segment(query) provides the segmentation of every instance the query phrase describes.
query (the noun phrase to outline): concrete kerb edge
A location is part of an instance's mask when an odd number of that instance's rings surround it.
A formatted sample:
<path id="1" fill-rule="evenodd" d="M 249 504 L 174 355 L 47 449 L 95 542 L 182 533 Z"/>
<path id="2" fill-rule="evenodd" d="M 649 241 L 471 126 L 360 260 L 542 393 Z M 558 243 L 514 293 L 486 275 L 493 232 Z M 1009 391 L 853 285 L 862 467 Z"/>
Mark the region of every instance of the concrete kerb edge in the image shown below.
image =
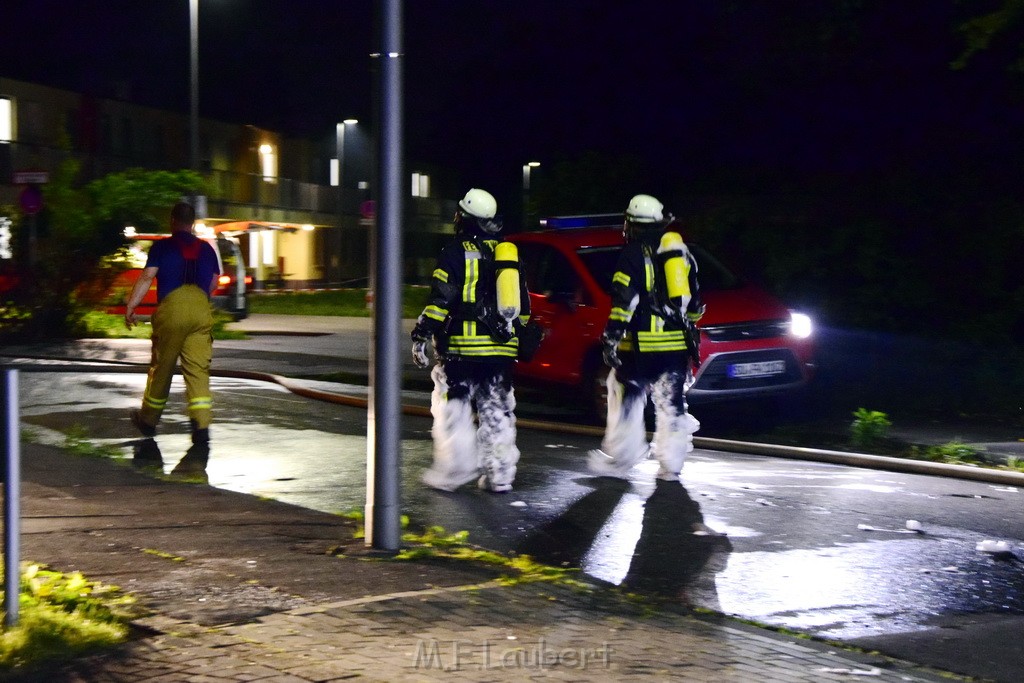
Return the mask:
<path id="1" fill-rule="evenodd" d="M 695 447 L 724 451 L 812 461 L 873 469 L 965 479 L 990 483 L 1024 487 L 1024 473 L 1018 472 L 857 453 L 729 440 L 705 437 L 693 437 Z M 356 407 L 367 408 L 368 399 L 307 388 L 279 375 L 255 372 L 220 370 L 213 375 L 273 382 L 292 392 L 312 399 Z M 520 427 L 542 431 L 601 437 L 604 431 L 600 426 L 572 425 L 519 418 L 516 423 Z M 411 415 L 430 417 L 429 407 L 402 405 L 402 413 Z"/>

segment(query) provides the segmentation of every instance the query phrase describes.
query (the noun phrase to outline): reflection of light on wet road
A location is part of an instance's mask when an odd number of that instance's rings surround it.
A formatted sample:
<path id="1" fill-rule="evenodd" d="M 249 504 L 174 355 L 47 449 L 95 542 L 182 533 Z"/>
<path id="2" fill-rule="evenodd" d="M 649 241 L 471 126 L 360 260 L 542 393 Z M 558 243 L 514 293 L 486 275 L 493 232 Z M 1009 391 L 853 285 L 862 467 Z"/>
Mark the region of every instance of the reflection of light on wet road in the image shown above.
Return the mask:
<path id="1" fill-rule="evenodd" d="M 592 546 L 582 559 L 581 569 L 590 576 L 615 584 L 620 584 L 627 574 L 631 563 L 634 549 L 643 529 L 644 499 L 634 494 L 625 494 L 595 538 Z"/>
<path id="2" fill-rule="evenodd" d="M 732 553 L 727 569 L 718 574 L 716 583 L 723 611 L 790 628 L 810 630 L 823 637 L 849 638 L 920 629 L 922 616 L 982 610 L 1021 612 L 1022 606 L 1020 593 L 993 588 L 998 584 L 1019 582 L 1018 570 L 1006 563 L 995 563 L 973 551 L 972 541 L 963 539 L 942 540 L 909 538 L 901 540 L 882 540 L 840 545 L 828 548 L 764 552 Z"/>

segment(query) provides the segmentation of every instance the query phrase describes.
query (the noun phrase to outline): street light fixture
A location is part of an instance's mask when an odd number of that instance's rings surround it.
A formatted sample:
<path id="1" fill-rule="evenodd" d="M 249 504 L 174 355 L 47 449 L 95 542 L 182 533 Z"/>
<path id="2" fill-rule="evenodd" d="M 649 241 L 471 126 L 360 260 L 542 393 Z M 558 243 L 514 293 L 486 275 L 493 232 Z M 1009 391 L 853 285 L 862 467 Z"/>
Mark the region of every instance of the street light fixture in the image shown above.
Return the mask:
<path id="1" fill-rule="evenodd" d="M 542 165 L 537 161 L 530 161 L 523 165 L 523 225 L 524 229 L 531 225 L 530 214 L 530 199 L 531 177 L 531 170 Z"/>

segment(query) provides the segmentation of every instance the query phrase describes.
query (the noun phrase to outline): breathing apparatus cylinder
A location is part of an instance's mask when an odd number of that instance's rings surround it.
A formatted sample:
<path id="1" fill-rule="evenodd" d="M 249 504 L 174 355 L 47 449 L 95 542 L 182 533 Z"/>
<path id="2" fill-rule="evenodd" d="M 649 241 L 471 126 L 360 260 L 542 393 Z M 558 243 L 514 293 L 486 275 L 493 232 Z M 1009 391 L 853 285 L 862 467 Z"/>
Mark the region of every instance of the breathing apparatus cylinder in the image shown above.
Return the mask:
<path id="1" fill-rule="evenodd" d="M 685 245 L 680 234 L 673 231 L 668 231 L 663 234 L 657 251 L 659 258 L 663 262 L 668 302 L 680 314 L 684 311 L 689 303 L 691 296 L 689 285 L 687 262 L 684 256 Z"/>
<path id="2" fill-rule="evenodd" d="M 519 316 L 521 308 L 520 293 L 520 280 L 517 245 L 504 241 L 497 244 L 495 248 L 496 293 L 498 313 L 506 322 L 511 323 Z"/>

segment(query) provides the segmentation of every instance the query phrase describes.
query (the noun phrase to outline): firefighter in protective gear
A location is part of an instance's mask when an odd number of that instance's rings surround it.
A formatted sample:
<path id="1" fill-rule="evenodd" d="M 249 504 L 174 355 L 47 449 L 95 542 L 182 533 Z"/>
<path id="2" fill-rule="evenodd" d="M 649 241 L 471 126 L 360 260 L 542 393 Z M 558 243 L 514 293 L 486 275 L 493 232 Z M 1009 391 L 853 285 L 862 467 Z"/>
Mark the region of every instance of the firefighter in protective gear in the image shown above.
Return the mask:
<path id="1" fill-rule="evenodd" d="M 193 444 L 208 445 L 212 404 L 209 376 L 212 359 L 212 334 L 213 316 L 209 298 L 216 285 L 220 272 L 217 254 L 210 244 L 194 235 L 195 209 L 185 202 L 179 202 L 171 209 L 171 237 L 156 241 L 150 249 L 145 267 L 135 283 L 126 303 L 125 322 L 129 329 L 136 323 L 135 310 L 156 278 L 158 306 L 152 317 L 152 356 L 141 408 L 130 412 L 130 420 L 144 437 L 154 436 L 168 397 L 175 367 L 179 364 L 184 379 Z"/>
<path id="2" fill-rule="evenodd" d="M 692 450 L 692 437 L 700 423 L 688 413 L 685 392 L 691 380 L 686 328 L 702 316 L 704 308 L 700 295 L 696 263 L 677 232 L 666 230 L 663 204 L 650 195 L 640 194 L 631 198 L 625 214 L 624 233 L 627 242 L 620 255 L 612 281 L 612 306 L 602 339 L 604 360 L 611 369 L 608 379 L 608 409 L 606 429 L 601 449 L 589 452 L 589 469 L 597 475 L 625 478 L 632 467 L 651 454 L 659 461 L 658 479 L 677 482 L 687 453 Z M 649 397 L 653 399 L 656 411 L 655 439 L 647 444 L 644 411 Z"/>
<path id="3" fill-rule="evenodd" d="M 433 274 L 430 297 L 412 332 L 412 355 L 417 367 L 428 367 L 427 343 L 432 341 L 437 362 L 432 369 L 433 462 L 423 475 L 423 483 L 433 488 L 450 491 L 475 480 L 480 488 L 497 493 L 511 491 L 519 455 L 516 440 L 512 370 L 518 353 L 518 332 L 529 319 L 529 300 L 523 279 L 519 276 L 515 246 L 497 239 L 502 226 L 496 216 L 497 204 L 492 194 L 480 189 L 470 189 L 460 203 L 455 218 L 456 238 L 443 249 Z"/>

